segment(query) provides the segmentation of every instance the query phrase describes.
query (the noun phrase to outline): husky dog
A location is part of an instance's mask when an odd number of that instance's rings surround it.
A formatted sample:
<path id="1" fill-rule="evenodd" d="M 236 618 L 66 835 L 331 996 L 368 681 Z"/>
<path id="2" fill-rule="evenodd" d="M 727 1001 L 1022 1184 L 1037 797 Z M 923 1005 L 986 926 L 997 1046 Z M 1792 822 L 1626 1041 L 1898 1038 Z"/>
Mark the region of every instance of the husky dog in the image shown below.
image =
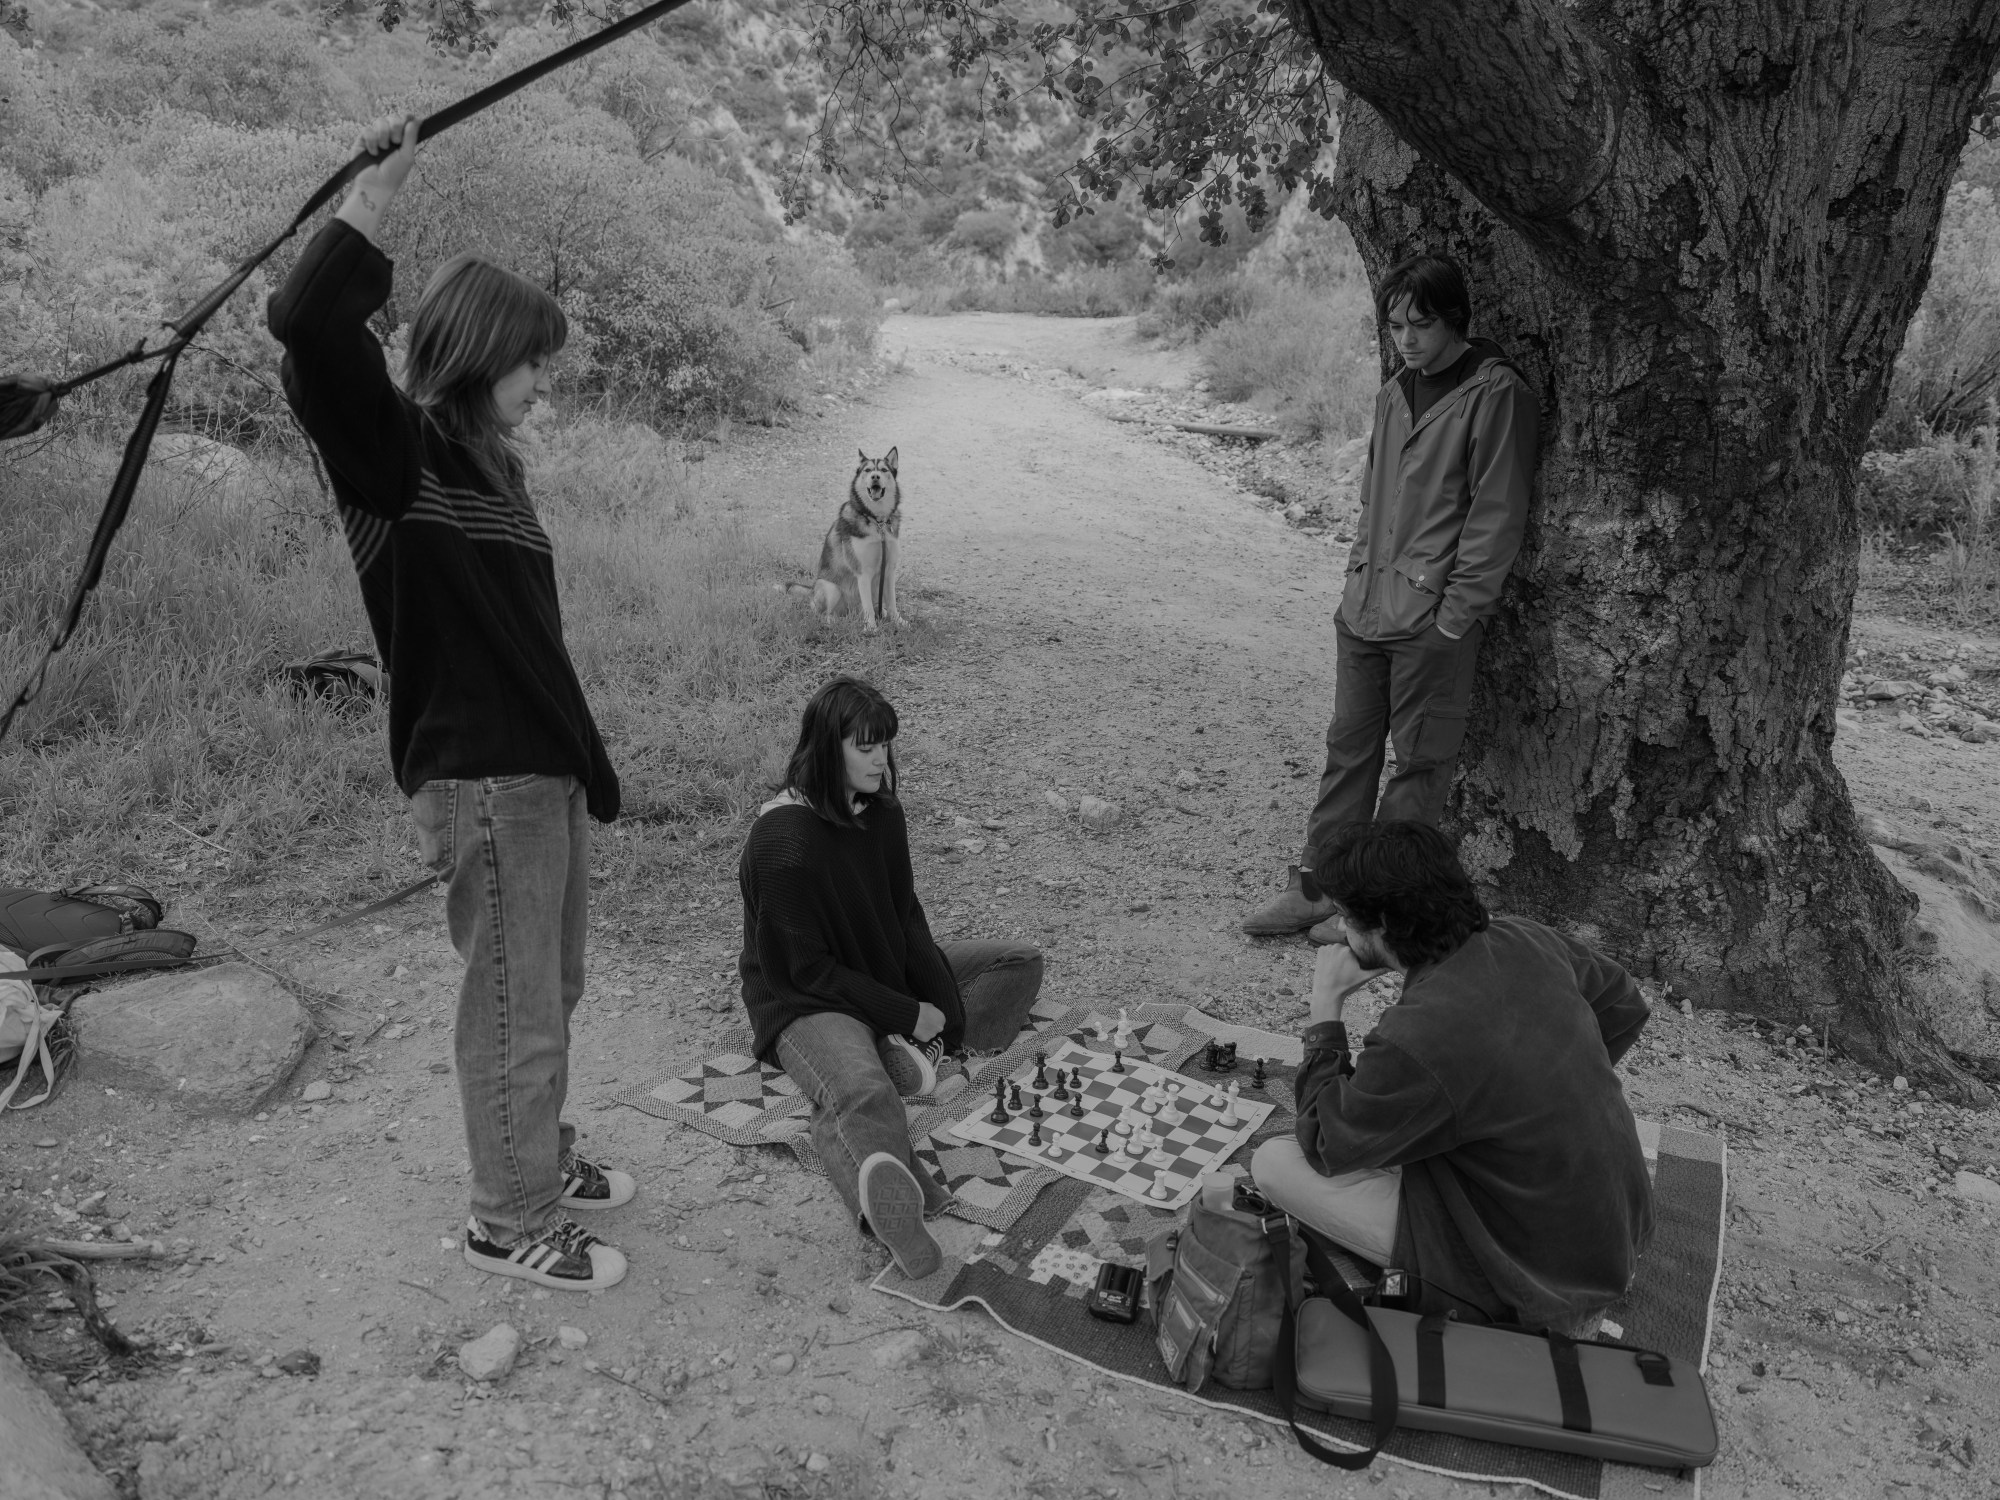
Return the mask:
<path id="1" fill-rule="evenodd" d="M 878 461 L 862 452 L 845 501 L 825 538 L 811 597 L 812 608 L 825 619 L 849 609 L 859 610 L 864 635 L 877 632 L 879 618 L 901 628 L 905 623 L 897 606 L 896 585 L 900 559 L 900 494 L 898 478 L 898 450 L 893 447 Z"/>

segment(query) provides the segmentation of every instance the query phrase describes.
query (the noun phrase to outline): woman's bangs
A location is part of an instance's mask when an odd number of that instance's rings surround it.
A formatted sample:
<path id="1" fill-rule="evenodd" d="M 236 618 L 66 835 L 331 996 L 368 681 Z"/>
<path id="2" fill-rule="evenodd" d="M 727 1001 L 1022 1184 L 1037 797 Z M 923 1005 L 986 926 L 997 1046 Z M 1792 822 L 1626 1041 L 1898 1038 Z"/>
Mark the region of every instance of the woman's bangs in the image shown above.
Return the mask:
<path id="1" fill-rule="evenodd" d="M 877 697 L 858 705 L 843 728 L 843 736 L 852 738 L 857 745 L 866 746 L 888 743 L 895 738 L 900 726 L 895 708 L 884 699 Z"/>

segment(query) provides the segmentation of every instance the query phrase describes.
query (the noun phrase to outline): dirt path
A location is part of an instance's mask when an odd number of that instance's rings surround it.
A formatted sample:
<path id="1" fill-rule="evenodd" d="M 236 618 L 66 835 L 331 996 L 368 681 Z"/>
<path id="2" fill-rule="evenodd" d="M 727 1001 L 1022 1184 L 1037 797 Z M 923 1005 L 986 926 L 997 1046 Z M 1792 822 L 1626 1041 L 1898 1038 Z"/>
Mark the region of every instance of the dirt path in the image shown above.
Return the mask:
<path id="1" fill-rule="evenodd" d="M 463 1211 L 448 1021 L 456 971 L 431 902 L 318 959 L 311 974 L 411 1025 L 403 1039 L 314 1052 L 294 1086 L 332 1074 L 334 1097 L 256 1122 L 199 1122 L 73 1091 L 41 1120 L 4 1126 L 4 1183 L 37 1198 L 106 1188 L 137 1230 L 187 1242 L 192 1255 L 170 1272 L 110 1271 L 118 1319 L 181 1338 L 192 1351 L 179 1371 L 58 1392 L 97 1455 L 146 1500 L 264 1495 L 463 1497 L 494 1495 L 1169 1496 L 1488 1493 L 1396 1467 L 1335 1481 L 1264 1427 L 1190 1409 L 1069 1365 L 972 1314 L 935 1318 L 866 1290 L 879 1261 L 843 1225 L 830 1189 L 777 1152 L 740 1152 L 609 1103 L 702 1055 L 727 1018 L 693 1002 L 724 994 L 737 934 L 733 839 L 715 839 L 659 897 L 661 931 L 594 934 L 591 993 L 579 1015 L 572 1100 L 594 1147 L 635 1167 L 642 1197 L 607 1226 L 636 1268 L 628 1284 L 597 1298 L 550 1297 L 476 1277 L 450 1247 Z M 1199 1000 L 1228 1018 L 1290 1029 L 1311 962 L 1302 942 L 1252 944 L 1234 931 L 1242 906 L 1268 892 L 1297 836 L 1317 764 L 1333 658 L 1326 606 L 1340 554 L 1187 456 L 1078 402 L 1075 382 L 1187 387 L 1189 361 L 1134 344 L 1128 325 L 984 316 L 891 320 L 883 345 L 904 367 L 792 432 L 713 451 L 701 482 L 806 569 L 859 448 L 899 447 L 906 493 L 908 636 L 838 645 L 896 697 L 920 888 L 943 933 L 1027 935 L 1047 950 L 1051 993 L 1100 1001 Z M 1974 1166 L 2000 1165 L 1993 1122 L 1889 1091 L 1732 1023 L 1662 1012 L 1626 1069 L 1641 1113 L 1731 1129 L 1734 1196 L 1713 1391 L 1726 1436 L 1709 1495 L 1990 1495 L 1997 1292 L 1991 1220 L 1940 1191 L 1942 1148 Z M 1867 729 L 1872 776 L 1992 833 L 1992 762 L 1946 755 L 1949 783 L 1888 730 Z M 519 1368 L 496 1388 L 471 1390 L 449 1368 L 458 1341 L 505 1318 L 532 1342 Z M 1051 805 L 1047 793 L 1120 802 L 1125 822 L 1100 837 Z M 868 1352 L 876 1338 L 906 1326 L 922 1335 L 916 1363 L 883 1370 Z M 260 1373 L 258 1361 L 304 1346 L 324 1361 L 316 1380 Z M 581 1328 L 589 1344 L 564 1355 L 557 1326 Z M 38 1154 L 23 1143 L 42 1132 L 67 1144 Z"/>

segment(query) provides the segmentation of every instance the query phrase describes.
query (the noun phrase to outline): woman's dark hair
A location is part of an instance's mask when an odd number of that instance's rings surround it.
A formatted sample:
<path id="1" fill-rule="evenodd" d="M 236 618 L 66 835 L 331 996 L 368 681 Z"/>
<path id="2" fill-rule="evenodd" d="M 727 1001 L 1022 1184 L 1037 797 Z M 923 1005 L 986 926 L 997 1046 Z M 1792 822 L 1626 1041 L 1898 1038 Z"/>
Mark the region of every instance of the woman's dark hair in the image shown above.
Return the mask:
<path id="1" fill-rule="evenodd" d="M 858 826 L 848 788 L 842 740 L 851 735 L 859 746 L 891 743 L 900 728 L 896 710 L 872 684 L 849 675 L 835 676 L 816 691 L 803 710 L 799 737 L 785 773 L 785 786 L 794 791 L 824 819 L 844 827 Z M 882 791 L 859 798 L 864 807 L 878 797 L 893 798 L 898 777 L 891 747 Z"/>
<path id="2" fill-rule="evenodd" d="M 1379 931 L 1398 959 L 1408 967 L 1440 961 L 1456 950 L 1468 937 L 1487 928 L 1490 920 L 1450 841 L 1435 828 L 1411 820 L 1350 824 L 1340 830 L 1313 874 L 1322 891 L 1362 927 Z"/>
<path id="3" fill-rule="evenodd" d="M 1386 323 L 1393 307 L 1405 298 L 1410 299 L 1413 315 L 1441 317 L 1462 338 L 1467 335 L 1471 315 L 1470 298 L 1462 270 L 1454 260 L 1440 255 L 1417 255 L 1392 266 L 1378 286 L 1375 299 L 1378 323 Z"/>

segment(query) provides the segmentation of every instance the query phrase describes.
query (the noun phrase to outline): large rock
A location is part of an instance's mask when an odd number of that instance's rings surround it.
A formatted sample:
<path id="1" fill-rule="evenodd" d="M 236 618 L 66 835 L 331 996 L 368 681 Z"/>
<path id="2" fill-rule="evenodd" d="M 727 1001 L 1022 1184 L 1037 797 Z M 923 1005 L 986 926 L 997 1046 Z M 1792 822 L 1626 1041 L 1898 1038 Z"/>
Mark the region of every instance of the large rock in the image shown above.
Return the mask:
<path id="1" fill-rule="evenodd" d="M 116 1492 L 110 1482 L 89 1463 L 60 1413 L 5 1342 L 0 1340 L 0 1495 L 7 1500 L 114 1500 Z"/>
<path id="2" fill-rule="evenodd" d="M 70 1011 L 79 1033 L 79 1076 L 86 1080 L 164 1096 L 195 1110 L 252 1113 L 280 1088 L 301 1059 L 315 1028 L 306 1010 L 273 978 L 246 964 L 231 964 L 205 970 L 165 973 L 84 997 Z"/>
<path id="3" fill-rule="evenodd" d="M 1949 1048 L 1978 1057 L 2000 1057 L 2000 872 L 1987 857 L 1960 844 L 1930 840 L 1877 816 L 1863 819 L 1864 832 L 1898 879 L 1920 902 L 1905 932 L 1910 954 L 1905 970 L 1918 1004 Z"/>
<path id="4" fill-rule="evenodd" d="M 459 1367 L 471 1379 L 481 1382 L 493 1382 L 503 1378 L 513 1369 L 520 1346 L 520 1335 L 509 1323 L 499 1323 L 483 1335 L 462 1345 L 458 1354 Z"/>

